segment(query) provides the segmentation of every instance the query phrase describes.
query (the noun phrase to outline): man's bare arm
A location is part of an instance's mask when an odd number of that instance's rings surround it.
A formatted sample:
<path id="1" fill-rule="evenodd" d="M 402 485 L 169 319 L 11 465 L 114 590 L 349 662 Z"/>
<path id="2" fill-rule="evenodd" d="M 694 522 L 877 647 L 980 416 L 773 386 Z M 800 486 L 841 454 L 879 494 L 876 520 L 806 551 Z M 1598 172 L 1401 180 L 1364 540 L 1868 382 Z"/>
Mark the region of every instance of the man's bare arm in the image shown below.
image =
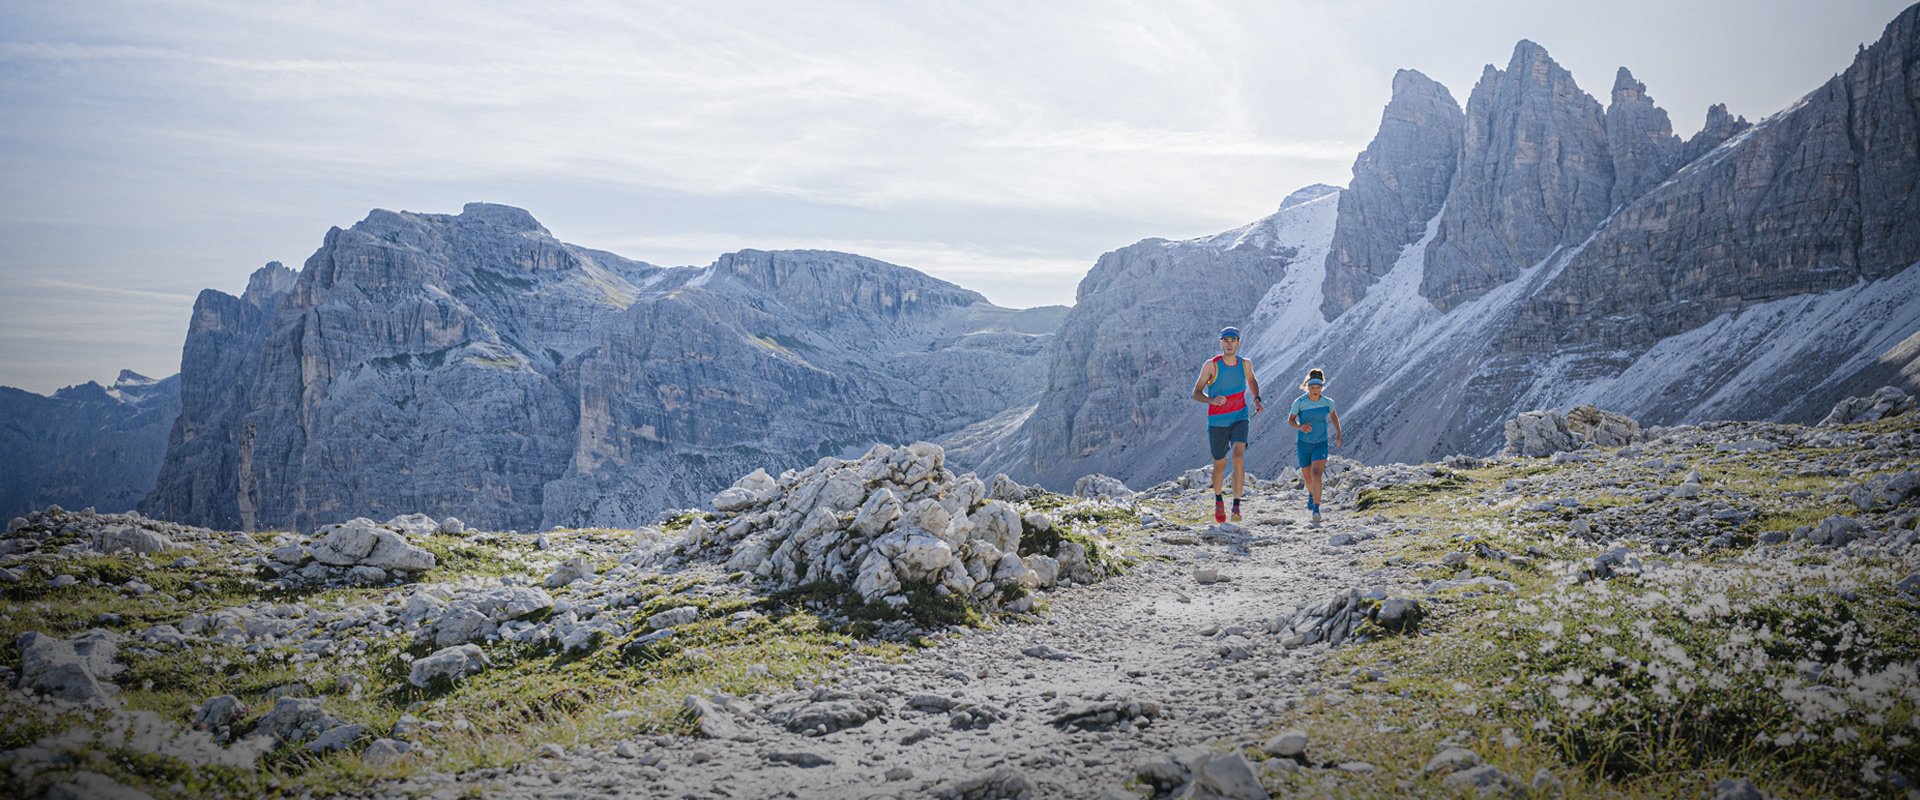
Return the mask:
<path id="1" fill-rule="evenodd" d="M 1214 376 L 1214 363 L 1210 360 L 1203 366 L 1192 392 L 1192 399 L 1196 401 L 1211 404 L 1224 403 L 1224 398 L 1213 398 L 1206 395 L 1204 390 L 1211 382 Z"/>

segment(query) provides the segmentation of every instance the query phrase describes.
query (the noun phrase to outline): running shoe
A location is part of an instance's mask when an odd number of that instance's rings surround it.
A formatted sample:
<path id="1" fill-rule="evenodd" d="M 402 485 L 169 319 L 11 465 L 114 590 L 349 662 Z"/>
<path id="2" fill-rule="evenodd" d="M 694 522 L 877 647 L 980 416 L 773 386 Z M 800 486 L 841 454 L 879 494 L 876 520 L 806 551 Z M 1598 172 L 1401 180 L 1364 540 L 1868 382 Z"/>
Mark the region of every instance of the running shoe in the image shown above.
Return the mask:
<path id="1" fill-rule="evenodd" d="M 1311 522 L 1316 525 L 1322 523 L 1322 514 L 1317 508 L 1313 512 Z"/>
<path id="2" fill-rule="evenodd" d="M 1227 518 L 1224 501 L 1216 498 L 1216 506 L 1214 516 L 1216 523 L 1225 523 Z"/>
<path id="3" fill-rule="evenodd" d="M 1230 518 L 1232 522 L 1241 522 L 1243 519 L 1239 500 L 1237 499 L 1233 502 Z"/>

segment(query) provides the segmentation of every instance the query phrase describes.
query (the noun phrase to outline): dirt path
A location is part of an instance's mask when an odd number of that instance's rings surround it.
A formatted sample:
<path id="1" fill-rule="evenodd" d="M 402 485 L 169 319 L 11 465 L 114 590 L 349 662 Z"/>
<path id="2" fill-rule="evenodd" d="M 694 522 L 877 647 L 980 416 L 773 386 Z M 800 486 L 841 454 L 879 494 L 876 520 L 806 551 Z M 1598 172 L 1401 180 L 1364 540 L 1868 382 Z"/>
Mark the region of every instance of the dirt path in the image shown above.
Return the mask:
<path id="1" fill-rule="evenodd" d="M 1308 527 L 1298 492 L 1278 492 L 1253 505 L 1244 526 L 1161 527 L 1139 546 L 1144 561 L 1125 576 L 1053 594 L 1050 611 L 1037 622 L 1005 622 L 988 631 L 963 631 L 894 665 L 859 658 L 812 687 L 737 702 L 715 724 L 733 739 L 649 737 L 606 750 L 578 750 L 498 774 L 462 776 L 493 797 L 841 797 L 1002 796 L 1007 785 L 1025 779 L 1036 797 L 1094 797 L 1134 775 L 1137 764 L 1183 747 L 1254 741 L 1262 726 L 1308 691 L 1309 663 L 1324 647 L 1284 649 L 1265 624 L 1304 603 L 1374 579 L 1350 563 L 1354 551 L 1327 544 L 1329 534 L 1363 531 L 1370 523 L 1335 513 L 1319 528 Z M 1179 499 L 1182 511 L 1211 507 L 1203 493 Z M 1228 580 L 1205 584 L 1195 577 L 1198 569 L 1216 570 Z"/>

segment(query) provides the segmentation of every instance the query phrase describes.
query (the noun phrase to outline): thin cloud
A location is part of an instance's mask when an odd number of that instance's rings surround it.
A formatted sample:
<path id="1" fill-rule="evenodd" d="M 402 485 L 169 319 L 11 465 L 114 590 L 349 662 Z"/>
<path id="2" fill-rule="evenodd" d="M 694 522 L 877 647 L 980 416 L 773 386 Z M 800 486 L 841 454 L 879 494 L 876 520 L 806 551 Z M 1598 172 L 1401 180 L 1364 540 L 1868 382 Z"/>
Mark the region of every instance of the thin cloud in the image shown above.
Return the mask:
<path id="1" fill-rule="evenodd" d="M 39 278 L 32 281 L 36 285 L 87 293 L 107 294 L 155 300 L 161 300 L 177 303 L 192 304 L 198 298 L 190 295 L 108 286 L 84 284 L 49 278 Z"/>

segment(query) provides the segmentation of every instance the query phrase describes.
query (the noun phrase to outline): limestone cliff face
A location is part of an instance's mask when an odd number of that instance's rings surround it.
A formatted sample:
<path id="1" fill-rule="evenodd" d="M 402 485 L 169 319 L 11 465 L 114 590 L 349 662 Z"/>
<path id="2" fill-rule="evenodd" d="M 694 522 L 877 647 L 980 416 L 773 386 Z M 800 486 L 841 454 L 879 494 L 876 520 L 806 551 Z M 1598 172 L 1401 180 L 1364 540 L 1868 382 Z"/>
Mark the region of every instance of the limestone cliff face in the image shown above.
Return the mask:
<path id="1" fill-rule="evenodd" d="M 1038 353 L 1050 336 L 1046 312 L 1016 312 L 992 306 L 978 295 L 904 268 L 835 253 L 735 253 L 706 268 L 661 268 L 557 241 L 524 210 L 471 203 L 459 216 L 376 211 L 348 230 L 333 229 L 294 280 L 279 271 L 256 277 L 250 299 L 204 294 L 186 348 L 187 401 L 161 479 L 143 506 L 163 518 L 240 528 L 308 527 L 355 516 L 422 512 L 501 529 L 557 524 L 637 524 L 666 507 L 695 503 L 755 467 L 805 466 L 823 453 L 939 435 L 1032 397 L 1039 385 Z"/>
<path id="2" fill-rule="evenodd" d="M 140 511 L 162 519 L 195 520 L 212 527 L 232 529 L 242 525 L 233 488 L 238 480 L 235 425 L 247 408 L 261 353 L 275 313 L 295 280 L 295 273 L 276 261 L 254 272 L 243 295 L 238 298 L 212 289 L 203 290 L 196 301 L 182 355 L 180 379 L 181 411 L 171 425 L 162 451 L 164 460 L 140 502 Z"/>
<path id="3" fill-rule="evenodd" d="M 1378 134 L 1353 164 L 1353 181 L 1340 198 L 1337 227 L 1327 260 L 1321 312 L 1329 321 L 1357 303 L 1368 288 L 1392 268 L 1403 248 L 1419 239 L 1426 225 L 1445 203 L 1462 145 L 1463 112 L 1446 88 L 1416 71 L 1401 70 L 1394 76 L 1391 99 L 1384 110 Z"/>
<path id="4" fill-rule="evenodd" d="M 67 387 L 47 396 L 0 386 L 0 452 L 7 453 L 7 465 L 0 473 L 0 517 L 8 518 L 56 504 L 72 509 L 92 506 L 102 513 L 130 510 L 152 484 L 164 453 L 167 433 L 180 409 L 180 382 L 178 376 L 155 380 L 124 369 L 112 386 L 103 387 L 93 382 Z"/>
<path id="5" fill-rule="evenodd" d="M 1467 102 L 1461 152 L 1436 239 L 1428 250 L 1421 292 L 1445 312 L 1510 280 L 1560 247 L 1578 244 L 1610 212 L 1615 178 L 1605 117 L 1598 102 L 1579 89 L 1572 76 L 1535 43 L 1523 40 L 1517 45 L 1505 71 L 1488 65 Z"/>
<path id="6" fill-rule="evenodd" d="M 1525 319 L 1507 338 L 1510 347 L 1540 350 L 1593 342 L 1638 349 L 1754 303 L 1835 289 L 1888 277 L 1920 259 L 1920 84 L 1920 6 L 1897 17 L 1880 41 L 1860 52 L 1849 68 L 1790 108 L 1737 135 L 1680 169 L 1674 178 L 1620 211 L 1529 304 Z"/>
<path id="7" fill-rule="evenodd" d="M 726 255 L 672 291 L 646 295 L 598 330 L 595 343 L 570 369 L 577 371 L 579 430 L 568 475 L 549 485 L 544 524 L 625 524 L 659 509 L 699 501 L 745 472 L 807 467 L 822 457 L 858 455 L 874 443 L 938 438 L 1018 403 L 1031 402 L 1040 390 L 1042 353 L 1062 315 L 1060 308 L 1018 311 L 993 306 L 978 294 L 896 265 L 852 255 L 820 251 L 742 252 Z"/>

